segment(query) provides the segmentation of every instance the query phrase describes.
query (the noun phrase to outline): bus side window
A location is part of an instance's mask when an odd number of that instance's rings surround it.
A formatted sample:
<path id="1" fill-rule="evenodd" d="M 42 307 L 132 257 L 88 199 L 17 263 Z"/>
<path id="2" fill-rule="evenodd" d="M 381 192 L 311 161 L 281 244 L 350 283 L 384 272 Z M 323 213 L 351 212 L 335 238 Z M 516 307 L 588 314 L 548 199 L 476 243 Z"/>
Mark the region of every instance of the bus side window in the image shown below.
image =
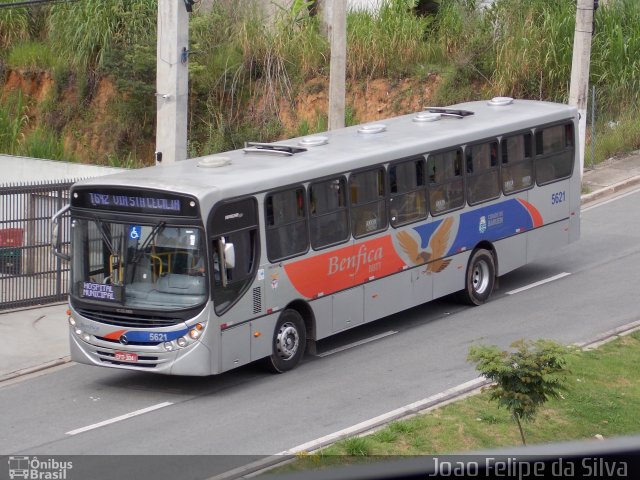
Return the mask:
<path id="1" fill-rule="evenodd" d="M 491 142 L 480 144 L 467 146 L 465 151 L 467 168 L 467 195 L 468 203 L 472 205 L 497 198 L 500 194 L 498 162 L 498 146 L 497 142 Z"/>
<path id="2" fill-rule="evenodd" d="M 311 246 L 315 249 L 323 248 L 345 242 L 349 237 L 349 223 L 346 196 L 346 182 L 344 176 L 311 185 L 309 189 L 310 202 L 309 207 L 310 214 Z"/>
<path id="3" fill-rule="evenodd" d="M 505 195 L 509 195 L 529 188 L 533 186 L 532 134 L 528 133 L 524 133 L 503 138 L 501 142 L 502 158 L 502 189 Z"/>
<path id="4" fill-rule="evenodd" d="M 375 169 L 351 174 L 349 181 L 351 194 L 351 219 L 353 236 L 357 238 L 372 234 L 387 229 L 387 220 L 385 196 L 384 168 L 377 168 Z"/>
<path id="5" fill-rule="evenodd" d="M 265 207 L 267 254 L 270 261 L 274 262 L 304 253 L 308 250 L 309 243 L 304 188 L 297 187 L 295 188 L 269 194 L 265 199 Z"/>
<path id="6" fill-rule="evenodd" d="M 427 217 L 428 205 L 426 189 L 425 168 L 425 162 L 423 157 L 419 157 L 421 158 L 389 166 L 390 190 L 390 201 L 391 225 L 395 227 L 416 221 Z"/>
<path id="7" fill-rule="evenodd" d="M 462 170 L 462 151 L 459 147 L 455 149 L 429 155 L 427 159 L 427 170 L 429 177 L 429 204 L 432 215 L 438 215 L 455 209 L 460 208 L 464 205 L 464 196 Z"/>
<path id="8" fill-rule="evenodd" d="M 536 180 L 539 186 L 556 181 L 570 176 L 573 168 L 574 148 L 574 133 L 573 124 L 569 123 L 570 124 L 558 125 L 538 130 L 535 135 L 536 137 L 536 158 L 535 162 Z"/>

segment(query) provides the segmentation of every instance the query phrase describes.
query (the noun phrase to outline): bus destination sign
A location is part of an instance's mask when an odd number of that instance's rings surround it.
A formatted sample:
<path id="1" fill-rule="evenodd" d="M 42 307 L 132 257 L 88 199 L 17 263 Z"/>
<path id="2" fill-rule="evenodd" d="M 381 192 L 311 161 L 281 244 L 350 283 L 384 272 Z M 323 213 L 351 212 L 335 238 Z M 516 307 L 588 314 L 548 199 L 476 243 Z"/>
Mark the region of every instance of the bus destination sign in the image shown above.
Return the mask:
<path id="1" fill-rule="evenodd" d="M 93 207 L 100 206 L 112 207 L 115 209 L 127 209 L 131 208 L 136 209 L 138 208 L 150 211 L 156 211 L 166 213 L 181 213 L 181 203 L 180 199 L 159 198 L 146 196 L 139 196 L 117 195 L 113 194 L 88 192 L 88 198 L 90 203 Z"/>
<path id="2" fill-rule="evenodd" d="M 197 203 L 195 199 L 183 195 L 163 192 L 145 191 L 135 191 L 120 189 L 78 189 L 72 191 L 72 206 L 83 208 L 106 210 L 117 212 L 142 213 L 152 214 L 196 217 L 198 213 Z"/>
<path id="3" fill-rule="evenodd" d="M 91 299 L 122 303 L 123 287 L 110 284 L 106 284 L 82 281 L 78 283 L 78 288 L 81 297 Z"/>

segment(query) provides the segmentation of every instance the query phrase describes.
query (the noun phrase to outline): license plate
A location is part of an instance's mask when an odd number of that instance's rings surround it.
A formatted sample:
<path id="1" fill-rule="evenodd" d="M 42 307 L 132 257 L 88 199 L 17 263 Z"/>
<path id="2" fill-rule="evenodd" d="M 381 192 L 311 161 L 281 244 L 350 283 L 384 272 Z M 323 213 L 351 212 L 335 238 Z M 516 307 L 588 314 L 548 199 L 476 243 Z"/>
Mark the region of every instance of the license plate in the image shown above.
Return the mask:
<path id="1" fill-rule="evenodd" d="M 115 352 L 115 360 L 125 362 L 135 363 L 138 362 L 138 356 L 136 353 L 124 352 Z"/>

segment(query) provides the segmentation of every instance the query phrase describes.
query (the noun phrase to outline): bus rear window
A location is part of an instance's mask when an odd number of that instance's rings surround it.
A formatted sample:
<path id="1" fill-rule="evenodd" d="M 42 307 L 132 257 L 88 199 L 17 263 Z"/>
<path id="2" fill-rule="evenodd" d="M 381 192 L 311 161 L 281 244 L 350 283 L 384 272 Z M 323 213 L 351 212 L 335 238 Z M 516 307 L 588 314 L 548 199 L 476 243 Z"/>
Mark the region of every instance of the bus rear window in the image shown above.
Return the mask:
<path id="1" fill-rule="evenodd" d="M 542 129 L 537 131 L 535 135 L 536 141 L 536 158 L 535 162 L 536 180 L 539 185 L 550 183 L 570 176 L 572 172 L 574 153 L 574 133 L 573 124 L 566 124 L 562 125 L 557 125 Z"/>

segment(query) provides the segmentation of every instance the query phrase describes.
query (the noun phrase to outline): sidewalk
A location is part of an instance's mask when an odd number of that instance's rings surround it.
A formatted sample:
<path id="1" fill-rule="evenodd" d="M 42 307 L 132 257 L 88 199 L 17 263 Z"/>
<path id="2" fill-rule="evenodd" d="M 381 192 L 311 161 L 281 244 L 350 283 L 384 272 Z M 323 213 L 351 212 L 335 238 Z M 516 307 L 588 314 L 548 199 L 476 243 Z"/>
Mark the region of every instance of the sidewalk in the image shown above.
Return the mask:
<path id="1" fill-rule="evenodd" d="M 29 309 L 0 312 L 0 337 L 5 340 L 0 359 L 0 382 L 22 375 L 69 362 L 67 308 L 66 304 L 54 304 Z M 620 159 L 611 159 L 584 173 L 582 204 L 590 203 L 615 193 L 640 184 L 640 151 Z"/>
<path id="2" fill-rule="evenodd" d="M 640 184 L 640 150 L 633 153 L 620 159 L 609 159 L 590 170 L 585 170 L 583 177 L 583 192 L 587 192 L 582 195 L 582 205 L 589 203 L 603 197 L 634 186 Z"/>
<path id="3" fill-rule="evenodd" d="M 27 309 L 0 312 L 0 338 L 5 339 L 0 358 L 0 382 L 22 375 L 68 362 L 69 356 L 68 322 L 66 313 L 67 305 L 59 303 Z"/>

